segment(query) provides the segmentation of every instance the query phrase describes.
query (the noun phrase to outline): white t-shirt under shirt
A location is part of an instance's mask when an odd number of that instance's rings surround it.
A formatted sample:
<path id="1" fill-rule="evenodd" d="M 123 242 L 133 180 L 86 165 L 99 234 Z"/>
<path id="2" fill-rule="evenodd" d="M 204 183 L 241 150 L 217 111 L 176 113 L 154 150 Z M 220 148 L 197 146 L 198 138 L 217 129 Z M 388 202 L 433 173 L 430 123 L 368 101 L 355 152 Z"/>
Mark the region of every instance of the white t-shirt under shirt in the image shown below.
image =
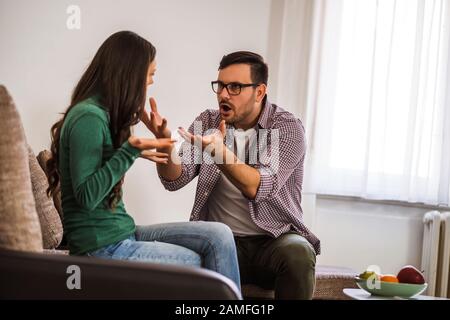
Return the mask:
<path id="1" fill-rule="evenodd" d="M 238 188 L 234 186 L 228 178 L 222 172 L 219 180 L 209 197 L 207 202 L 209 215 L 207 220 L 225 223 L 230 227 L 234 235 L 241 236 L 268 234 L 264 230 L 260 228 L 255 224 L 250 216 L 249 201 L 241 192 Z M 234 130 L 236 151 L 235 152 L 240 158 L 244 157 L 248 150 L 249 141 L 256 141 L 256 132 L 253 128 L 245 131 L 238 130 Z M 240 159 L 242 162 L 246 159 Z"/>

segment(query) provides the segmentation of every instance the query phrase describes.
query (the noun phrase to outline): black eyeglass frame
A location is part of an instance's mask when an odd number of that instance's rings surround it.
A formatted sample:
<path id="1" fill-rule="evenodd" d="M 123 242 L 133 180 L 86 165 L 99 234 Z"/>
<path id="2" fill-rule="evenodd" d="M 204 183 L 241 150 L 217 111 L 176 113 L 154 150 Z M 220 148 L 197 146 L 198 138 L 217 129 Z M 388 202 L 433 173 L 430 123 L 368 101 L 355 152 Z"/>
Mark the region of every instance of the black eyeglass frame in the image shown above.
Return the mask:
<path id="1" fill-rule="evenodd" d="M 244 84 L 237 82 L 224 83 L 221 81 L 211 81 L 211 86 L 214 93 L 219 94 L 220 94 L 225 87 L 229 95 L 233 96 L 237 96 L 238 95 L 242 92 L 242 88 L 251 87 L 256 87 L 260 85 L 260 83 L 256 83 Z M 239 90 L 239 92 L 237 93 L 231 93 L 229 87 L 230 85 L 238 86 Z M 216 91 L 215 92 L 214 85 L 218 84 L 218 90 Z M 219 91 L 219 86 L 222 86 L 222 89 L 220 90 Z"/>

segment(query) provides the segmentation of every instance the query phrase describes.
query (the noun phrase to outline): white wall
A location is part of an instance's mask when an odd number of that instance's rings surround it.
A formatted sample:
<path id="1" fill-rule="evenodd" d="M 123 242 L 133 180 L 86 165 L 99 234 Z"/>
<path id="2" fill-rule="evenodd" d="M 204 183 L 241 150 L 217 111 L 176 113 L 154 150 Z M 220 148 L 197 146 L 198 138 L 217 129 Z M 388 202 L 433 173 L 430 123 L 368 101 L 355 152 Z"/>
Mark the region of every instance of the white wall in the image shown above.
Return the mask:
<path id="1" fill-rule="evenodd" d="M 237 50 L 250 50 L 266 55 L 269 24 L 270 0 L 126 0 L 113 1 L 105 0 L 58 1 L 52 0 L 0 0 L 0 83 L 6 85 L 13 97 L 21 114 L 28 140 L 36 152 L 49 146 L 49 129 L 69 103 L 71 92 L 82 73 L 100 45 L 111 34 L 120 30 L 133 30 L 150 41 L 157 47 L 157 72 L 154 85 L 149 93 L 156 98 L 162 114 L 168 117 L 170 127 L 188 126 L 202 110 L 216 107 L 215 97 L 210 87 L 210 81 L 216 79 L 218 64 L 224 54 Z M 125 199 L 128 210 L 140 224 L 187 220 L 192 206 L 195 189 L 195 182 L 177 193 L 170 193 L 164 190 L 156 176 L 155 166 L 147 161 L 139 159 L 126 176 Z M 69 5 L 78 5 L 81 10 L 81 30 L 67 30 L 66 23 L 68 16 L 66 10 Z M 136 133 L 142 135 L 148 133 L 138 126 Z"/>
<path id="2" fill-rule="evenodd" d="M 429 209 L 391 204 L 369 203 L 369 202 L 337 198 L 317 197 L 313 195 L 305 195 L 304 207 L 306 220 L 315 234 L 320 238 L 322 246 L 322 253 L 317 259 L 317 264 L 328 265 L 348 266 L 361 273 L 370 265 L 378 265 L 383 273 L 397 274 L 402 266 L 411 264 L 419 268 L 421 267 L 421 260 L 423 229 L 422 218 Z"/>

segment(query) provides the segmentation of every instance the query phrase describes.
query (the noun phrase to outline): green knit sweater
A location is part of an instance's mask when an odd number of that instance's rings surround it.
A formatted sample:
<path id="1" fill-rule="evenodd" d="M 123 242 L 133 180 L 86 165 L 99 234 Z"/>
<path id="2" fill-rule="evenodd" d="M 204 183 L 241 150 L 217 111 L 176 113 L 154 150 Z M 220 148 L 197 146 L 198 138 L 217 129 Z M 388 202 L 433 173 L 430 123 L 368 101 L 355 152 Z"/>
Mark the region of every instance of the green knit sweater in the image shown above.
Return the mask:
<path id="1" fill-rule="evenodd" d="M 133 218 L 127 214 L 122 199 L 117 205 L 113 211 L 108 207 L 108 200 L 111 190 L 124 175 L 141 152 L 126 142 L 118 149 L 114 150 L 109 125 L 109 119 L 107 111 L 101 106 L 95 98 L 90 98 L 78 104 L 71 109 L 64 122 L 60 136 L 59 167 L 61 178 L 61 187 L 62 205 L 64 216 L 64 230 L 71 254 L 76 255 L 81 255 L 127 238 L 135 232 L 135 224 Z"/>

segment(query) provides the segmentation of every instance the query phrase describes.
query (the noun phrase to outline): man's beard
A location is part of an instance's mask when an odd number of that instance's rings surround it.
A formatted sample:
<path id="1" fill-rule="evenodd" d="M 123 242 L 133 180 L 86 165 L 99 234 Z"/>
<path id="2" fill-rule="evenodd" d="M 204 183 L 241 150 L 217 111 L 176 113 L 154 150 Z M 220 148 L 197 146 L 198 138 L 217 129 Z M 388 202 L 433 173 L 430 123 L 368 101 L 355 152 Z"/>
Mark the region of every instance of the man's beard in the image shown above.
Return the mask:
<path id="1" fill-rule="evenodd" d="M 254 95 L 249 98 L 249 99 L 240 109 L 242 110 L 243 108 L 244 112 L 245 113 L 238 115 L 237 114 L 237 110 L 236 106 L 232 104 L 225 101 L 220 101 L 219 106 L 223 103 L 231 105 L 233 107 L 232 109 L 234 113 L 234 116 L 228 119 L 224 119 L 226 123 L 226 124 L 233 125 L 236 123 L 242 122 L 246 118 L 252 113 L 252 107 L 254 104 L 255 99 Z"/>

